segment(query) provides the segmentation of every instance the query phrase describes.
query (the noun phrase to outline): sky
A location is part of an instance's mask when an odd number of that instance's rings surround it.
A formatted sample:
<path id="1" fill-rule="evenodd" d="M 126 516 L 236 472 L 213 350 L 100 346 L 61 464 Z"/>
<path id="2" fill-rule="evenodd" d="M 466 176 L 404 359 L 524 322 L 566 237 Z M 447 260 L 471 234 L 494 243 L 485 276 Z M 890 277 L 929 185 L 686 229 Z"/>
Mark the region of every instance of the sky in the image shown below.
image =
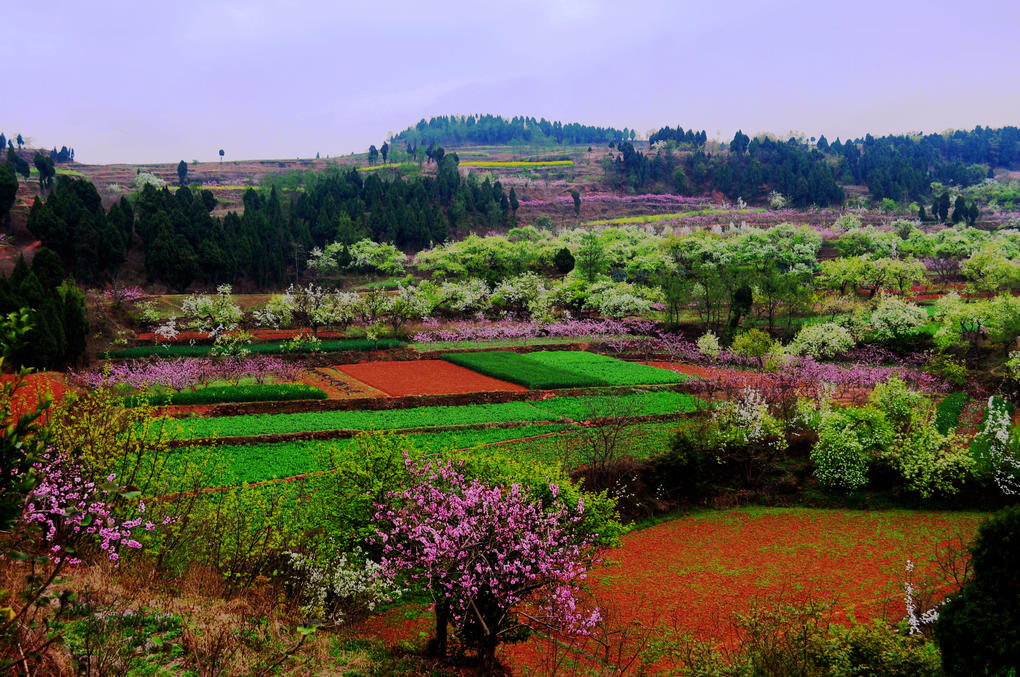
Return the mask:
<path id="1" fill-rule="evenodd" d="M 637 130 L 639 136 L 664 125 L 707 130 L 709 137 L 728 141 L 735 133 L 841 137 L 1020 125 L 1020 4 L 1014 0 L 954 2 L 763 0 L 757 2 L 660 0 L 349 1 L 177 0 L 172 2 L 9 2 L 2 10 L 0 130 L 43 147 L 74 146 L 79 163 L 213 161 L 222 147 L 228 159 L 279 159 L 356 153 L 431 115 L 478 113 L 520 115 Z"/>

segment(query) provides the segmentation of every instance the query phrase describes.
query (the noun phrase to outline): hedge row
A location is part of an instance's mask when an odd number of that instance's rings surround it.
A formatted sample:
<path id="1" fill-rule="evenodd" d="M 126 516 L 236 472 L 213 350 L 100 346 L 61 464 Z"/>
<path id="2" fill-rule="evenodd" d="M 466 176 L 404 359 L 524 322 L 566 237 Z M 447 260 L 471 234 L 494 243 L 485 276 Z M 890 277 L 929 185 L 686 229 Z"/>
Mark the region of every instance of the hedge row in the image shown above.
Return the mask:
<path id="1" fill-rule="evenodd" d="M 970 396 L 964 392 L 956 392 L 948 395 L 937 405 L 935 425 L 938 431 L 943 434 L 947 434 L 950 429 L 954 429 L 958 427 L 960 417 L 964 409 L 970 400 Z"/>
<path id="2" fill-rule="evenodd" d="M 398 347 L 404 343 L 396 339 L 380 339 L 375 341 L 368 339 L 344 339 L 340 340 L 324 340 L 314 344 L 303 344 L 292 349 L 287 347 L 287 342 L 282 341 L 254 343 L 246 347 L 249 352 L 257 354 L 268 354 L 353 351 L 367 351 L 388 349 Z M 138 346 L 109 352 L 104 355 L 105 359 L 130 359 L 154 357 L 208 357 L 216 347 L 212 345 L 161 344 L 149 346 Z"/>

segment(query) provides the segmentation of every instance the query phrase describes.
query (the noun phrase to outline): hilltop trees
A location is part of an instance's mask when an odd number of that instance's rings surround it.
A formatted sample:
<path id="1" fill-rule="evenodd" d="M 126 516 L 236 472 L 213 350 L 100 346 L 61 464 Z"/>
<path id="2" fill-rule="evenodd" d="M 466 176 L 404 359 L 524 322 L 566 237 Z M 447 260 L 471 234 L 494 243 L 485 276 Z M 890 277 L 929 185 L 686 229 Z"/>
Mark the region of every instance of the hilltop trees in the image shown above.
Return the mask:
<path id="1" fill-rule="evenodd" d="M 47 186 L 52 186 L 53 179 L 55 175 L 54 161 L 49 157 L 43 155 L 37 152 L 34 157 L 34 163 L 39 173 L 39 181 L 40 187 Z"/>
<path id="2" fill-rule="evenodd" d="M 177 166 L 177 173 L 179 181 L 179 186 L 183 186 L 187 184 L 188 167 L 186 162 L 182 159 Z"/>

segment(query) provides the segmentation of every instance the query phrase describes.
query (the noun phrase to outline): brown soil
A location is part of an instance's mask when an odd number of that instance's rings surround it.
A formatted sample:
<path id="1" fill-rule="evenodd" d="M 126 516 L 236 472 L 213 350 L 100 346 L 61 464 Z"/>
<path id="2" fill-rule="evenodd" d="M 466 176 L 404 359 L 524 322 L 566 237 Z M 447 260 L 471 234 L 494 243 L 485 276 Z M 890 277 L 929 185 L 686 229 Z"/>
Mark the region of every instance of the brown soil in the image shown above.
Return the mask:
<path id="1" fill-rule="evenodd" d="M 413 395 L 436 395 L 498 391 L 505 392 L 526 392 L 525 387 L 488 377 L 443 360 L 420 360 L 413 362 L 367 362 L 338 366 L 338 370 L 394 397 Z"/>

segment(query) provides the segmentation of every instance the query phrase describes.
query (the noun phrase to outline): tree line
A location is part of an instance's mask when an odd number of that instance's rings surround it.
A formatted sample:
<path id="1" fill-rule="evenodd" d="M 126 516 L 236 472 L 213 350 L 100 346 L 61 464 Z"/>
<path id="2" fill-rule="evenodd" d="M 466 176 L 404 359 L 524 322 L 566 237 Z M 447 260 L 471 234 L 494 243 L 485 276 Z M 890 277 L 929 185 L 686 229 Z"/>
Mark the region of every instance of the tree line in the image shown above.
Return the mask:
<path id="1" fill-rule="evenodd" d="M 436 153 L 438 168 L 436 175 L 389 179 L 336 166 L 305 178 L 305 190 L 291 200 L 274 186 L 267 191 L 248 189 L 243 196 L 243 213 L 230 212 L 222 219 L 211 216 L 217 200 L 211 191 L 184 185 L 173 191 L 148 185 L 130 200 L 123 198 L 104 211 L 98 190 L 86 180 L 61 175 L 47 197 L 35 199 L 29 214 L 28 229 L 48 248 L 54 251 L 70 274 L 91 284 L 115 277 L 137 237 L 144 252 L 147 277 L 183 291 L 195 281 L 211 284 L 247 282 L 257 288 L 282 287 L 291 264 L 299 273 L 303 262 L 314 248 L 337 242 L 349 245 L 367 238 L 407 249 L 423 249 L 475 228 L 491 228 L 510 224 L 517 201 L 496 181 L 460 176 L 457 154 Z"/>
<path id="2" fill-rule="evenodd" d="M 423 119 L 414 126 L 399 132 L 392 140 L 420 146 L 477 144 L 481 145 L 522 143 L 527 144 L 600 144 L 635 139 L 636 131 L 626 128 L 620 130 L 610 127 L 602 127 L 541 119 L 525 116 L 515 116 L 509 119 L 499 115 L 457 115 L 433 117 L 428 120 Z"/>

